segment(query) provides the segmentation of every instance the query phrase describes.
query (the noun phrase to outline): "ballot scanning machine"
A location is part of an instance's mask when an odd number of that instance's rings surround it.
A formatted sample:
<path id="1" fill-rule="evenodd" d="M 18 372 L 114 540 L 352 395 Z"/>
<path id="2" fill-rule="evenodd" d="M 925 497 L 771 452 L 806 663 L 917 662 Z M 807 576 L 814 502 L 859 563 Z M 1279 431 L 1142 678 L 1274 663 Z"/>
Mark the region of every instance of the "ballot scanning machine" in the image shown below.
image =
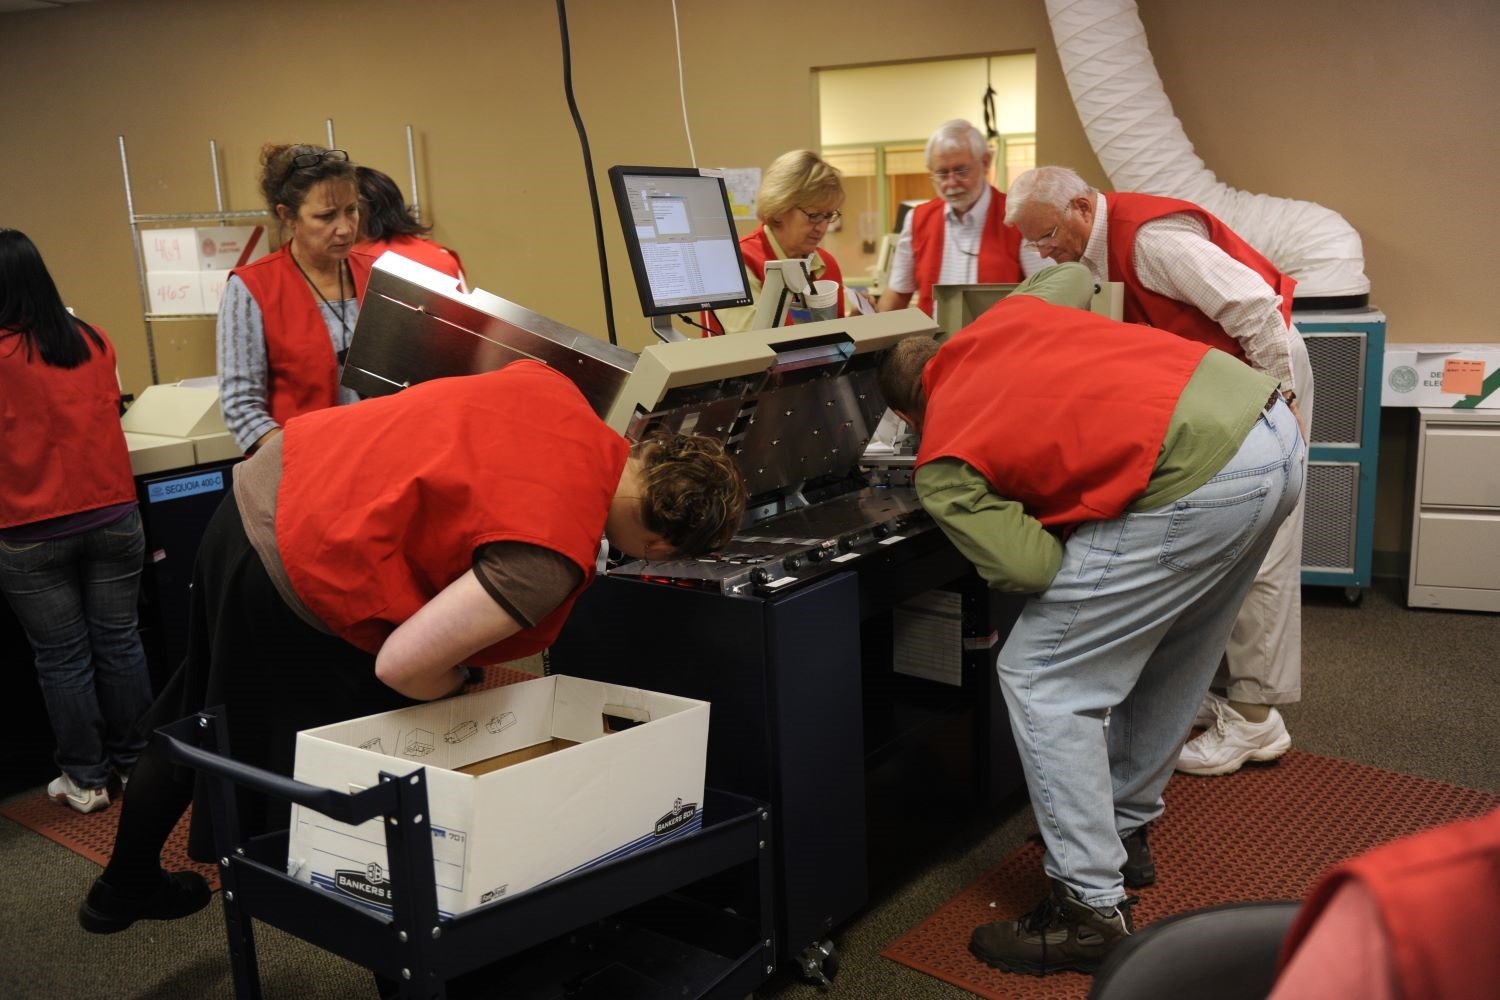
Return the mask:
<path id="1" fill-rule="evenodd" d="M 1020 774 L 992 667 L 993 652 L 1020 606 L 988 591 L 918 505 L 907 468 L 870 466 L 865 456 L 885 409 L 875 379 L 883 351 L 905 336 L 935 330 L 927 315 L 909 310 L 648 346 L 637 356 L 478 289 L 461 293 L 446 276 L 388 253 L 375 263 L 342 378 L 369 396 L 386 394 L 425 379 L 493 370 L 521 357 L 543 361 L 571 377 L 604 421 L 633 441 L 660 430 L 708 434 L 723 442 L 743 475 L 751 501 L 741 530 L 724 550 L 698 559 L 614 562 L 580 598 L 547 660 L 550 671 L 701 698 L 713 703 L 706 774 L 709 785 L 768 802 L 775 830 L 778 950 L 816 980 L 829 971 L 830 933 L 865 904 L 878 866 L 911 859 L 905 821 L 947 819 L 964 803 L 992 802 L 1019 788 Z M 895 842 L 872 845 L 871 831 L 890 833 Z"/>

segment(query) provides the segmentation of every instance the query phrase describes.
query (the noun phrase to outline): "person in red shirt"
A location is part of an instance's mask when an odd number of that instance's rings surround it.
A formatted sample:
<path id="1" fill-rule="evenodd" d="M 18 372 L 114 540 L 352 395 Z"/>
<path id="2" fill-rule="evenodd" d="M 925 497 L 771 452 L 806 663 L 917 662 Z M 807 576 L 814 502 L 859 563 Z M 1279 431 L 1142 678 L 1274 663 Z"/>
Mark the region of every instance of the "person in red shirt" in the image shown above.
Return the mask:
<path id="1" fill-rule="evenodd" d="M 1216 669 L 1236 613 L 1276 529 L 1301 494 L 1305 444 L 1274 379 L 1207 345 L 1144 327 L 1132 328 L 1087 310 L 1095 281 L 1080 263 L 1044 269 L 942 344 L 922 335 L 899 341 L 883 361 L 878 380 L 887 404 L 921 434 L 913 481 L 922 506 L 992 588 L 1030 595 L 996 659 L 996 668 L 1042 838 L 1051 892 L 1030 914 L 983 924 L 973 931 L 969 950 L 991 966 L 1041 975 L 1061 969 L 1092 971 L 1132 929 L 1128 889 L 1156 879 L 1142 831 L 1166 808 L 1162 798 L 1186 729 Z"/>
<path id="2" fill-rule="evenodd" d="M 988 181 L 994 157 L 981 132 L 965 119 L 945 121 L 931 136 L 926 146 L 926 162 L 936 196 L 906 215 L 878 309 L 883 312 L 913 306 L 932 315 L 934 307 L 932 288 L 938 284 L 1011 283 L 1022 281 L 1020 232 L 1006 222 L 1006 196 Z"/>
<path id="3" fill-rule="evenodd" d="M 47 786 L 50 798 L 85 814 L 110 805 L 109 781 L 127 780 L 145 744 L 133 727 L 152 700 L 148 668 L 137 626 L 137 606 L 145 542 L 128 453 L 119 418 L 120 397 L 113 347 L 103 332 L 68 314 L 38 249 L 22 231 L 0 228 L 0 372 L 4 417 L 0 422 L 0 587 L 33 647 L 38 678 L 57 745 L 55 759 L 62 774 Z"/>
<path id="4" fill-rule="evenodd" d="M 431 226 L 422 224 L 412 213 L 395 181 L 381 171 L 362 165 L 356 168 L 359 189 L 361 230 L 364 238 L 356 248 L 377 258 L 388 250 L 453 277 L 462 289 L 468 288 L 461 261 L 456 252 L 430 239 Z"/>
<path id="5" fill-rule="evenodd" d="M 267 144 L 262 150 L 261 192 L 287 240 L 279 250 L 231 271 L 221 299 L 216 332 L 217 361 L 222 413 L 228 429 L 244 452 L 251 453 L 293 417 L 316 409 L 355 402 L 359 396 L 339 383 L 340 371 L 358 315 L 373 258 L 354 248 L 359 232 L 359 200 L 354 167 L 345 151 L 307 144 Z"/>
<path id="6" fill-rule="evenodd" d="M 527 360 L 489 373 L 424 382 L 393 395 L 302 415 L 237 470 L 233 488 L 204 535 L 194 573 L 187 656 L 148 716 L 147 727 L 159 726 L 214 705 L 225 706 L 235 759 L 290 776 L 297 731 L 451 695 L 463 685 L 463 664 L 488 665 L 533 654 L 551 644 L 577 596 L 593 579 L 600 538 L 635 559 L 702 554 L 730 540 L 744 512 L 745 490 L 732 460 L 717 440 L 691 435 L 656 436 L 632 445 L 600 420 L 571 380 L 540 362 Z M 177 773 L 154 741 L 136 769 L 110 861 L 79 909 L 80 924 L 94 934 L 121 931 L 136 920 L 183 917 L 206 904 L 209 890 L 198 874 L 160 869 L 160 849 L 193 796 L 192 778 Z M 284 827 L 288 810 L 251 801 L 240 812 L 249 830 Z M 195 809 L 190 854 L 212 859 L 206 809 Z"/>
<path id="7" fill-rule="evenodd" d="M 1454 904 L 1461 899 L 1487 903 L 1500 893 L 1500 812 L 1498 808 L 1481 817 L 1446 824 L 1384 844 L 1337 866 L 1320 880 L 1304 903 L 1283 942 L 1271 1000 L 1319 1000 L 1326 997 L 1358 997 L 1362 1000 L 1449 1000 L 1500 996 L 1500 948 L 1476 946 L 1472 908 Z"/>
<path id="8" fill-rule="evenodd" d="M 1009 194 L 1007 218 L 1039 254 L 1054 261 L 1082 263 L 1098 280 L 1124 283 L 1124 318 L 1135 330 L 1146 324 L 1222 350 L 1276 379 L 1307 436 L 1313 419 L 1314 381 L 1306 345 L 1290 319 L 1296 282 L 1213 215 L 1191 202 L 1139 193 L 1097 191 L 1069 168 L 1043 165 L 1016 177 Z M 1293 744 L 1278 706 L 1301 699 L 1301 569 L 1305 504 L 1301 499 L 1280 530 L 1243 605 L 1225 650 L 1223 666 L 1195 721 L 1209 728 L 1184 746 L 1177 769 L 1200 776 L 1229 774 L 1249 761 L 1269 761 L 1280 757 Z"/>
<path id="9" fill-rule="evenodd" d="M 831 227 L 840 221 L 845 196 L 840 172 L 811 150 L 795 150 L 779 156 L 764 173 L 756 204 L 761 225 L 738 242 L 756 305 L 704 314 L 705 337 L 749 330 L 763 289 L 767 260 L 805 259 L 811 279 L 833 281 L 838 285 L 836 301 L 829 316 L 815 317 L 809 310 L 795 307 L 789 311 L 786 326 L 819 318 L 837 318 L 845 315 L 845 291 L 841 269 L 832 254 L 820 245 Z"/>

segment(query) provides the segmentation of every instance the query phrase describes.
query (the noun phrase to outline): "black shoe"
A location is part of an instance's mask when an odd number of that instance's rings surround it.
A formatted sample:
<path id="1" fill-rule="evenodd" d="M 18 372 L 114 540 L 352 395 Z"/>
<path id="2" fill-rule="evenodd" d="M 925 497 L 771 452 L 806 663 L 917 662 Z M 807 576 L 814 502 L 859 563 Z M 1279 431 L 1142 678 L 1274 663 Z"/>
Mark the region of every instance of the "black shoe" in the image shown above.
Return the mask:
<path id="1" fill-rule="evenodd" d="M 1156 868 L 1148 840 L 1149 823 L 1121 839 L 1128 855 L 1121 869 L 1124 885 L 1128 888 L 1139 888 L 1153 884 L 1157 876 Z"/>
<path id="2" fill-rule="evenodd" d="M 1134 901 L 1131 897 L 1105 911 L 1082 902 L 1071 888 L 1054 879 L 1050 894 L 1030 913 L 1017 920 L 1000 921 L 982 925 L 974 930 L 969 947 L 971 953 L 992 967 L 1040 976 L 1063 970 L 1094 972 L 1115 945 L 1134 932 L 1129 909 Z"/>
<path id="3" fill-rule="evenodd" d="M 188 916 L 204 908 L 211 900 L 211 892 L 205 879 L 194 871 L 163 873 L 162 879 L 155 891 L 146 895 L 127 895 L 104 881 L 102 877 L 96 880 L 78 911 L 79 924 L 89 933 L 106 934 L 124 930 L 138 919 L 168 920 Z"/>

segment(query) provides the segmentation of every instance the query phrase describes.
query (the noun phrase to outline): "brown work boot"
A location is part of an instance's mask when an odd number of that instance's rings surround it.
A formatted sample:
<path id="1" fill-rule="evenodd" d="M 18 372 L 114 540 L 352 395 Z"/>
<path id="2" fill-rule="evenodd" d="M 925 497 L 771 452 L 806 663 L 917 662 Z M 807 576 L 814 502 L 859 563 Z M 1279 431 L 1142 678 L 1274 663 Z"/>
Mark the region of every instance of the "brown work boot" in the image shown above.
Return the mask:
<path id="1" fill-rule="evenodd" d="M 992 967 L 1040 976 L 1052 972 L 1066 970 L 1094 972 L 1115 944 L 1133 932 L 1130 909 L 1134 900 L 1129 898 L 1112 907 L 1099 909 L 1082 902 L 1074 891 L 1063 883 L 1053 879 L 1050 893 L 1034 910 L 1019 919 L 993 922 L 976 927 L 971 937 L 970 952 Z"/>

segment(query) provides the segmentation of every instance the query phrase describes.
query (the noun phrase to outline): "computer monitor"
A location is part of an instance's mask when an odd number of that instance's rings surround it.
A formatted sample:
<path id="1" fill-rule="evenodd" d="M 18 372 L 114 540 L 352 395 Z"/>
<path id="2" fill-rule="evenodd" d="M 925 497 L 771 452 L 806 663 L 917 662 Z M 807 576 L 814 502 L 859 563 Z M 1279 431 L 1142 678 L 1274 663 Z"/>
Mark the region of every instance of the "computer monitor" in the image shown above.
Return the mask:
<path id="1" fill-rule="evenodd" d="M 893 233 L 901 233 L 907 215 L 915 208 L 924 203 L 924 199 L 908 199 L 900 202 L 897 207 L 894 223 Z"/>
<path id="2" fill-rule="evenodd" d="M 653 327 L 662 339 L 682 339 L 671 329 L 670 316 L 675 313 L 745 306 L 753 303 L 723 178 L 692 168 L 612 166 L 609 173 L 644 315 L 653 318 Z"/>
<path id="3" fill-rule="evenodd" d="M 932 291 L 934 303 L 933 318 L 943 336 L 950 335 L 970 324 L 989 308 L 1006 296 L 1017 286 L 1013 283 L 986 283 L 982 284 L 967 284 L 935 285 Z"/>

